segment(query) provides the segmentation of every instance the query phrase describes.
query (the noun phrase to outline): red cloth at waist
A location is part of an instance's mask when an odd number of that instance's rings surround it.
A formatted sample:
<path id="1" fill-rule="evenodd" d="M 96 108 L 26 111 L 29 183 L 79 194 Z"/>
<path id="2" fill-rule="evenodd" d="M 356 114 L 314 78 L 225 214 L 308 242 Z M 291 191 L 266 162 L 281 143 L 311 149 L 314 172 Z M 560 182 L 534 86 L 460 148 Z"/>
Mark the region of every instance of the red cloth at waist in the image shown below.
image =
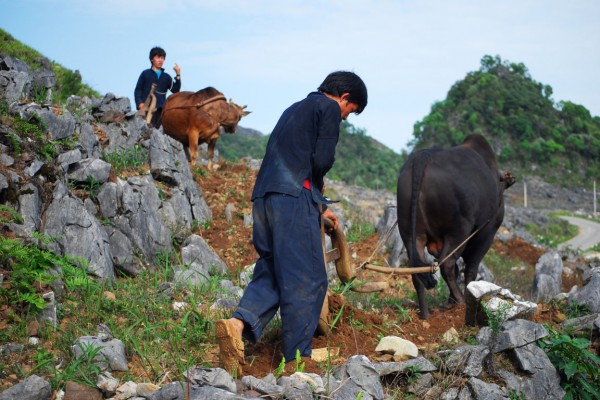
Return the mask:
<path id="1" fill-rule="evenodd" d="M 304 182 L 303 187 L 306 189 L 310 190 L 311 188 L 310 182 L 309 179 L 306 179 Z"/>

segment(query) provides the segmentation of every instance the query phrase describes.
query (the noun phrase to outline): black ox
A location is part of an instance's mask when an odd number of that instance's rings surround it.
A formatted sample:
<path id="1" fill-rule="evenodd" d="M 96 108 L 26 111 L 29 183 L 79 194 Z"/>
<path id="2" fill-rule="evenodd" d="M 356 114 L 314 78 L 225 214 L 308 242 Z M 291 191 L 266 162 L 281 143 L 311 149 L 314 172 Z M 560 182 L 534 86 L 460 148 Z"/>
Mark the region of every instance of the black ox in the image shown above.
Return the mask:
<path id="1" fill-rule="evenodd" d="M 441 273 L 450 290 L 449 303 L 464 303 L 464 296 L 457 283 L 458 269 L 456 262 L 462 255 L 465 265 L 464 278 L 466 286 L 476 278 L 480 262 L 491 246 L 495 235 L 503 220 L 504 214 L 504 190 L 511 186 L 515 181 L 510 172 L 503 174 L 498 171 L 495 154 L 483 135 L 468 135 L 461 145 L 445 149 L 427 149 L 417 151 L 410 155 L 400 172 L 397 185 L 397 211 L 399 231 L 407 252 L 411 267 L 427 266 L 424 255 L 424 248 L 438 260 Z M 432 289 L 437 284 L 431 273 L 422 273 L 411 276 L 417 293 L 421 319 L 427 319 L 429 314 L 425 299 L 425 289 Z"/>

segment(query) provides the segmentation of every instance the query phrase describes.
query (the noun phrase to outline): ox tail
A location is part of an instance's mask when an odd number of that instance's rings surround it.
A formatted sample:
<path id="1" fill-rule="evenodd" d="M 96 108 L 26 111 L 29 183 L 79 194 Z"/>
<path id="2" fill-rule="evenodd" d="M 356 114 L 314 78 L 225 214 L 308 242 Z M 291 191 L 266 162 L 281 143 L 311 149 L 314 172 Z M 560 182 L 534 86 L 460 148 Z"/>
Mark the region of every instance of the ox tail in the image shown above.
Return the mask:
<path id="1" fill-rule="evenodd" d="M 412 178 L 411 201 L 411 209 L 410 213 L 411 217 L 411 232 L 413 232 L 412 236 L 410 265 L 414 267 L 429 266 L 426 262 L 420 258 L 416 246 L 416 239 L 417 211 L 424 173 L 431 156 L 431 151 L 427 150 L 423 150 L 416 153 L 413 159 Z M 435 287 L 437 283 L 435 276 L 431 273 L 420 273 L 415 275 L 424 285 L 427 289 L 431 289 Z"/>

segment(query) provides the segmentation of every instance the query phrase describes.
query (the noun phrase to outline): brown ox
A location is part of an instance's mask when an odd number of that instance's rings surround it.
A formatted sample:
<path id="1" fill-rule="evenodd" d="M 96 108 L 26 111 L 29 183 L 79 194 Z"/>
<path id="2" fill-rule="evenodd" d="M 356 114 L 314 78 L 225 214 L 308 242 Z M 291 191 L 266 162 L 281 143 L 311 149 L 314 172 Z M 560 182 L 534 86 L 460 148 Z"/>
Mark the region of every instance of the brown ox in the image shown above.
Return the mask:
<path id="1" fill-rule="evenodd" d="M 235 133 L 239 120 L 251 112 L 244 110 L 246 106 L 239 106 L 231 101 L 227 102 L 226 97 L 212 86 L 195 92 L 179 92 L 168 97 L 162 112 L 162 124 L 165 133 L 184 144 L 189 149 L 188 154 L 191 165 L 195 165 L 198 155 L 198 146 L 202 143 L 208 143 L 208 168 L 211 168 L 216 142 L 220 135 L 220 126 L 228 133 Z"/>

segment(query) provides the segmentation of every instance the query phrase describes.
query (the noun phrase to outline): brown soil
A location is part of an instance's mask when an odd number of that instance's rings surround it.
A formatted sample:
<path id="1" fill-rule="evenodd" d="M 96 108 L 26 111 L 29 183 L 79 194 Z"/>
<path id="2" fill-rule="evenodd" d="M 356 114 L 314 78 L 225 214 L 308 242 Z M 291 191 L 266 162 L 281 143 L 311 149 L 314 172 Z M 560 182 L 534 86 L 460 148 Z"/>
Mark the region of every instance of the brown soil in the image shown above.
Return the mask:
<path id="1" fill-rule="evenodd" d="M 452 327 L 458 332 L 461 342 L 477 333 L 475 328 L 466 327 L 464 323 L 465 306 L 461 305 L 453 307 L 431 307 L 431 317 L 425 321 L 419 319 L 417 306 L 409 298 L 415 298 L 410 276 L 389 276 L 362 270 L 356 272 L 357 279 L 364 280 L 389 281 L 389 289 L 375 294 L 351 294 L 355 300 L 358 296 L 360 303 L 397 299 L 405 311 L 401 317 L 397 308 L 393 306 L 374 309 L 360 309 L 354 306 L 341 295 L 330 296 L 331 315 L 335 317 L 341 312 L 341 316 L 329 336 L 316 336 L 313 341 L 313 348 L 339 348 L 339 354 L 331 360 L 333 365 L 344 363 L 346 359 L 354 355 L 366 355 L 372 360 L 390 360 L 392 356 L 387 356 L 375 351 L 379 338 L 393 334 L 411 341 L 426 355 L 444 345 L 440 337 Z M 243 215 L 251 213 L 250 197 L 256 172 L 248 169 L 245 165 L 223 162 L 218 170 L 196 174 L 196 180 L 202 191 L 213 214 L 211 226 L 198 232 L 223 259 L 232 271 L 237 272 L 242 268 L 255 262 L 257 257 L 252 245 L 251 228 L 243 226 Z M 276 370 L 282 358 L 279 328 L 268 329 L 257 344 L 246 343 L 246 364 L 243 374 L 262 377 Z M 496 242 L 493 249 L 527 268 L 531 274 L 539 258 L 546 250 L 531 245 L 517 238 L 504 243 Z M 378 239 L 376 233 L 361 243 L 349 243 L 350 254 L 356 254 L 354 261 L 355 268 L 372 255 Z M 533 318 L 540 322 L 551 322 L 558 310 L 544 305 Z M 318 363 L 304 358 L 305 372 L 323 373 L 327 363 Z M 225 216 L 225 208 L 230 202 L 235 208 L 230 223 Z M 293 373 L 297 366 L 292 362 L 286 366 L 285 373 Z M 213 348 L 214 362 L 218 366 L 217 351 Z M 370 260 L 385 265 L 383 258 Z M 565 279 L 565 286 L 574 284 Z"/>

